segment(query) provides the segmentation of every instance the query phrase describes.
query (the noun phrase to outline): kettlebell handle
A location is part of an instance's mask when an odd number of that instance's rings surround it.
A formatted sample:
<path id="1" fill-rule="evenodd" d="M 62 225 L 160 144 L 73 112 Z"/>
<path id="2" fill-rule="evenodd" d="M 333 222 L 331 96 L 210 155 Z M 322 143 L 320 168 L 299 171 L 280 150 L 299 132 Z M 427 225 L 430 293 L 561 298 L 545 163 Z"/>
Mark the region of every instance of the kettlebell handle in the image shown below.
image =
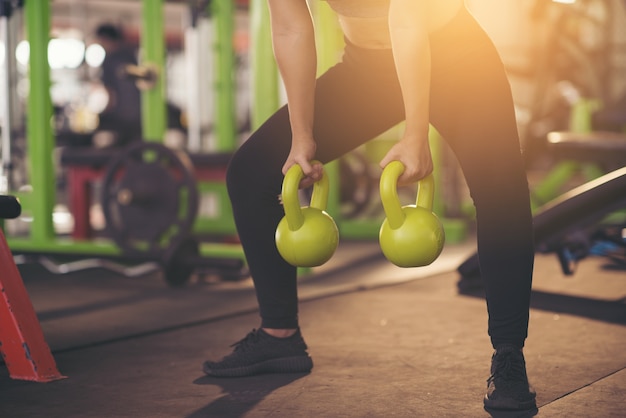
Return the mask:
<path id="1" fill-rule="evenodd" d="M 399 178 L 405 169 L 404 165 L 399 161 L 391 161 L 384 169 L 380 181 L 380 193 L 383 206 L 390 228 L 395 229 L 399 228 L 404 222 L 406 217 L 399 200 L 397 189 L 397 183 Z M 418 189 L 416 201 L 416 206 L 424 208 L 432 212 L 434 193 L 434 179 L 432 173 L 424 178 L 418 181 Z"/>
<path id="2" fill-rule="evenodd" d="M 304 224 L 304 217 L 300 206 L 300 202 L 298 196 L 299 184 L 304 175 L 302 168 L 299 164 L 295 164 L 290 167 L 285 176 L 283 181 L 281 194 L 286 218 L 288 224 L 289 230 L 294 231 L 299 229 Z M 310 203 L 310 207 L 325 211 L 327 206 L 329 190 L 329 180 L 326 172 L 322 169 L 322 178 L 314 183 L 313 187 L 313 191 Z M 311 161 L 311 165 L 321 163 L 318 161 Z"/>

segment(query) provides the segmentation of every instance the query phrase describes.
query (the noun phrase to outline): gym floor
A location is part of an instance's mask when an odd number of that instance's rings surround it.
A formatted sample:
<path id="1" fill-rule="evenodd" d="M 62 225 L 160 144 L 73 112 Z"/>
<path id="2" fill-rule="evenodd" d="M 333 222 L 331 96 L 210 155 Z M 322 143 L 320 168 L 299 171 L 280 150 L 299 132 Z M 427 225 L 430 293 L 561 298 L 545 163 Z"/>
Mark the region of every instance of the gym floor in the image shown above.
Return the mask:
<path id="1" fill-rule="evenodd" d="M 539 410 L 529 414 L 488 414 L 481 405 L 489 370 L 491 348 L 486 331 L 486 307 L 480 290 L 466 294 L 458 293 L 456 266 L 474 250 L 472 244 L 450 245 L 432 266 L 414 269 L 399 269 L 383 259 L 375 243 L 342 243 L 333 260 L 300 279 L 301 326 L 315 364 L 311 374 L 265 375 L 234 379 L 207 378 L 200 369 L 205 358 L 218 358 L 230 351 L 230 345 L 259 324 L 252 281 L 248 279 L 230 283 L 201 278 L 180 289 L 168 289 L 158 271 L 133 279 L 98 269 L 63 275 L 50 274 L 38 264 L 20 265 L 20 271 L 59 371 L 68 378 L 47 383 L 12 380 L 5 366 L 0 366 L 0 418 L 226 417 L 487 417 L 491 416 L 592 417 L 623 417 L 626 405 L 626 275 L 602 258 L 586 258 L 573 277 L 563 277 L 555 255 L 537 255 L 529 337 L 525 350 L 530 380 L 536 389 Z"/>

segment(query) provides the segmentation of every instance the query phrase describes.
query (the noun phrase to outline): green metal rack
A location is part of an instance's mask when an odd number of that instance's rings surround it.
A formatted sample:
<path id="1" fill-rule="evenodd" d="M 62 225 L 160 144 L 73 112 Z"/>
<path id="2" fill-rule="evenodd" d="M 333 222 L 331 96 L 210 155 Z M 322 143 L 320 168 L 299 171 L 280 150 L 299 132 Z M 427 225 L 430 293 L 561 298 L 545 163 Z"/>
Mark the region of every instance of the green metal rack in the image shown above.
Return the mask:
<path id="1" fill-rule="evenodd" d="M 6 237 L 13 252 L 52 255 L 119 257 L 123 255 L 119 247 L 109 239 L 78 240 L 57 236 L 54 229 L 53 210 L 56 202 L 53 153 L 54 138 L 50 121 L 53 115 L 50 93 L 50 69 L 47 59 L 47 52 L 50 29 L 50 1 L 27 1 L 24 8 L 27 36 L 30 46 L 29 93 L 27 106 L 28 164 L 32 192 L 11 192 L 21 200 L 24 216 L 33 217 L 26 236 Z M 163 0 L 142 0 L 142 64 L 156 70 L 157 76 L 154 88 L 142 91 L 142 118 L 144 139 L 148 141 L 162 141 L 166 130 L 165 59 Z M 218 144 L 217 149 L 221 151 L 233 150 L 236 145 L 236 132 L 234 110 L 234 84 L 233 75 L 234 61 L 232 39 L 234 24 L 234 4 L 229 0 L 217 0 L 210 3 L 212 15 L 216 23 L 217 40 L 215 44 L 217 73 L 216 91 Z M 210 243 L 201 245 L 201 256 L 244 259 L 240 245 L 225 243 Z M 220 225 L 224 233 L 235 231 L 226 202 L 222 202 L 223 217 L 214 221 L 213 225 Z M 227 200 L 224 185 L 200 184 L 200 190 L 214 190 Z M 198 220 L 198 229 L 212 225 Z"/>

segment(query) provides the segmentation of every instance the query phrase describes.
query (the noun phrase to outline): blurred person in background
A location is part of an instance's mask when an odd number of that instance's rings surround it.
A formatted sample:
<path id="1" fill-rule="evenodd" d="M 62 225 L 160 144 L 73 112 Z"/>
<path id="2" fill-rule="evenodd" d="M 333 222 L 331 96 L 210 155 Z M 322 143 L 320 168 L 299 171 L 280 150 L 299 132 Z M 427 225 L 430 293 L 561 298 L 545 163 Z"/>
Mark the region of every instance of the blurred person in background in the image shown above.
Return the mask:
<path id="1" fill-rule="evenodd" d="M 119 27 L 108 23 L 100 25 L 96 30 L 97 41 L 104 49 L 106 53 L 104 60 L 101 66 L 101 81 L 107 92 L 109 100 L 107 106 L 99 115 L 99 125 L 97 129 L 100 133 L 106 132 L 114 134 L 104 142 L 108 145 L 122 146 L 142 138 L 141 115 L 141 97 L 140 92 L 133 79 L 127 76 L 125 69 L 126 65 L 137 65 L 136 48 L 126 41 L 123 30 Z M 99 142 L 94 137 L 94 142 Z"/>

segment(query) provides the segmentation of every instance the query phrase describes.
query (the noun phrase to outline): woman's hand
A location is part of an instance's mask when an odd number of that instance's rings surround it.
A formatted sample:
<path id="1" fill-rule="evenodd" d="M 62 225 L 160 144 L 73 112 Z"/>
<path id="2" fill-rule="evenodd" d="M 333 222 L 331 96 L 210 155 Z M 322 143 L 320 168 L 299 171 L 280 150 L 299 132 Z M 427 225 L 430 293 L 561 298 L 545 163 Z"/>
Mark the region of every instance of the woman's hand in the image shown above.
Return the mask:
<path id="1" fill-rule="evenodd" d="M 427 138 L 418 140 L 405 137 L 392 147 L 381 161 L 380 165 L 383 169 L 392 161 L 399 161 L 404 165 L 405 169 L 398 180 L 398 186 L 404 186 L 412 184 L 432 173 L 433 169 L 433 162 L 428 140 Z"/>
<path id="2" fill-rule="evenodd" d="M 293 138 L 291 149 L 286 161 L 283 166 L 282 170 L 283 174 L 286 174 L 290 167 L 297 163 L 302 168 L 304 175 L 300 183 L 300 188 L 305 188 L 309 187 L 322 178 L 323 172 L 322 164 L 311 164 L 311 161 L 314 159 L 316 151 L 316 144 L 313 138 Z"/>

